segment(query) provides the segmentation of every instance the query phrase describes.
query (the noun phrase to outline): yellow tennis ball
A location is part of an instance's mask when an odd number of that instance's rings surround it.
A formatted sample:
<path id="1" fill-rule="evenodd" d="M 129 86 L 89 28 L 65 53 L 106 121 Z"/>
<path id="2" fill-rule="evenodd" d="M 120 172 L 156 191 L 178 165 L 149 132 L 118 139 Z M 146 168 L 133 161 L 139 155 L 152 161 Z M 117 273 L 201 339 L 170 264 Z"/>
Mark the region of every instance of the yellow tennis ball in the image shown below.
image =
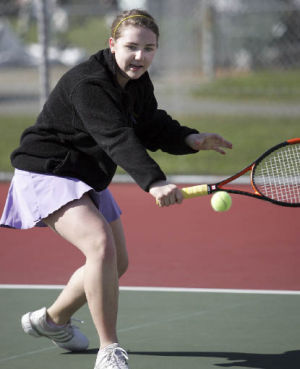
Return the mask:
<path id="1" fill-rule="evenodd" d="M 232 200 L 230 195 L 226 192 L 222 191 L 219 191 L 214 194 L 211 199 L 211 205 L 214 210 L 218 212 L 221 212 L 229 210 L 232 204 Z"/>

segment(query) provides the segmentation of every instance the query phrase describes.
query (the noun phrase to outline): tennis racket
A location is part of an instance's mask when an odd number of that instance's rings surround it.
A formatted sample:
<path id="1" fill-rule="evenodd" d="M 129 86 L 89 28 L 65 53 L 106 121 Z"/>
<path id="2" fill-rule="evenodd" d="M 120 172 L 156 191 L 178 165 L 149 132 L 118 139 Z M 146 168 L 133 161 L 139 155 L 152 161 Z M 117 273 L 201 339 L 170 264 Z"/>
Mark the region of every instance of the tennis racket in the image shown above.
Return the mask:
<path id="1" fill-rule="evenodd" d="M 229 193 L 250 196 L 258 199 L 265 200 L 278 205 L 293 207 L 300 207 L 300 138 L 295 138 L 283 142 L 269 149 L 250 165 L 234 175 L 222 181 L 212 184 L 205 184 L 183 188 L 182 191 L 185 199 L 211 194 L 217 191 L 225 191 Z M 232 188 L 227 188 L 226 185 L 243 175 L 250 171 L 250 176 L 252 189 L 248 192 Z"/>

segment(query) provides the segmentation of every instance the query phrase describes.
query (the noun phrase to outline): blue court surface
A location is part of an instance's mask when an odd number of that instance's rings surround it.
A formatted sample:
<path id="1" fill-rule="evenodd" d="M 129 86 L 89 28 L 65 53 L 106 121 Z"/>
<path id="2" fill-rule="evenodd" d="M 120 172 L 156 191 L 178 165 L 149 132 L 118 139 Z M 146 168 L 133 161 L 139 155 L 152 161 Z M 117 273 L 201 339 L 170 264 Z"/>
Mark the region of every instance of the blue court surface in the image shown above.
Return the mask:
<path id="1" fill-rule="evenodd" d="M 298 292 L 288 291 L 246 291 L 181 289 L 121 288 L 118 328 L 121 345 L 129 352 L 129 369 L 178 369 L 186 368 L 209 369 L 223 368 L 299 369 L 300 365 L 300 296 Z M 85 323 L 74 322 L 90 338 L 90 347 L 85 353 L 69 353 L 57 348 L 47 339 L 28 336 L 21 329 L 20 318 L 23 313 L 49 305 L 60 291 L 54 287 L 45 289 L 41 286 L 24 288 L 6 285 L 1 287 L 0 292 L 1 303 L 0 307 L 1 317 L 0 368 L 11 369 L 47 369 L 70 368 L 74 369 L 93 368 L 98 348 L 97 335 L 86 306 L 77 313 L 76 317 Z"/>

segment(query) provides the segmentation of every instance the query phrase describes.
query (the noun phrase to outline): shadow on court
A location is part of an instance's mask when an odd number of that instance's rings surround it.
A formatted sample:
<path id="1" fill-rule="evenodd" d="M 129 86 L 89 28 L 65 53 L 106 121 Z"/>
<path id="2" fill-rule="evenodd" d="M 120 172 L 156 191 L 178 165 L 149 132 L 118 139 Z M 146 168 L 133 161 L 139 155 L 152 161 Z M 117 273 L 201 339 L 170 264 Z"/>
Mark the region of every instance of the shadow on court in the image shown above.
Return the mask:
<path id="1" fill-rule="evenodd" d="M 279 354 L 260 354 L 236 352 L 219 352 L 175 351 L 132 351 L 128 350 L 128 354 L 131 356 L 135 355 L 140 356 L 175 357 L 195 357 L 199 358 L 203 357 L 210 358 L 224 358 L 233 362 L 221 364 L 215 364 L 215 366 L 222 367 L 238 367 L 262 369 L 300 369 L 300 350 L 290 351 Z M 75 352 L 71 353 L 71 352 L 62 353 L 62 355 L 96 355 L 98 352 L 98 348 L 93 348 L 86 351 L 77 353 Z"/>
<path id="2" fill-rule="evenodd" d="M 62 352 L 61 355 L 72 355 L 70 356 L 76 355 L 74 356 L 79 355 L 97 355 L 97 354 L 99 350 L 99 348 L 91 348 L 84 351 L 72 352 Z"/>
<path id="3" fill-rule="evenodd" d="M 262 354 L 234 352 L 169 352 L 159 351 L 155 352 L 151 351 L 128 351 L 129 355 L 163 356 L 180 357 L 207 357 L 224 358 L 231 361 L 236 361 L 231 363 L 215 364 L 216 366 L 223 367 L 243 367 L 248 368 L 271 369 L 300 369 L 300 350 L 298 351 L 290 351 L 280 354 Z"/>

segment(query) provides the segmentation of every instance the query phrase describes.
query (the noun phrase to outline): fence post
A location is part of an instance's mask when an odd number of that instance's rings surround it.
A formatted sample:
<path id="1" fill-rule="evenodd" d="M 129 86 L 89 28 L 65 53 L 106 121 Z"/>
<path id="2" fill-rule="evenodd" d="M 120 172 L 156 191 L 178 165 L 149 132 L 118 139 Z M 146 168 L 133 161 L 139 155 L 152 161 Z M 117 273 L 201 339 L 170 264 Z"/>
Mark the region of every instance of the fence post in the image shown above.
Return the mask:
<path id="1" fill-rule="evenodd" d="M 201 21 L 202 29 L 202 70 L 205 77 L 209 80 L 213 80 L 215 75 L 215 58 L 214 41 L 214 37 L 215 17 L 213 5 L 210 0 L 202 0 L 202 23 Z"/>
<path id="2" fill-rule="evenodd" d="M 39 43 L 41 50 L 41 58 L 39 66 L 40 93 L 40 107 L 42 108 L 45 102 L 48 97 L 50 89 L 49 84 L 50 86 L 49 79 L 49 61 L 48 57 L 49 29 L 49 24 L 47 6 L 47 0 L 38 0 L 37 14 L 38 22 L 38 37 Z"/>

